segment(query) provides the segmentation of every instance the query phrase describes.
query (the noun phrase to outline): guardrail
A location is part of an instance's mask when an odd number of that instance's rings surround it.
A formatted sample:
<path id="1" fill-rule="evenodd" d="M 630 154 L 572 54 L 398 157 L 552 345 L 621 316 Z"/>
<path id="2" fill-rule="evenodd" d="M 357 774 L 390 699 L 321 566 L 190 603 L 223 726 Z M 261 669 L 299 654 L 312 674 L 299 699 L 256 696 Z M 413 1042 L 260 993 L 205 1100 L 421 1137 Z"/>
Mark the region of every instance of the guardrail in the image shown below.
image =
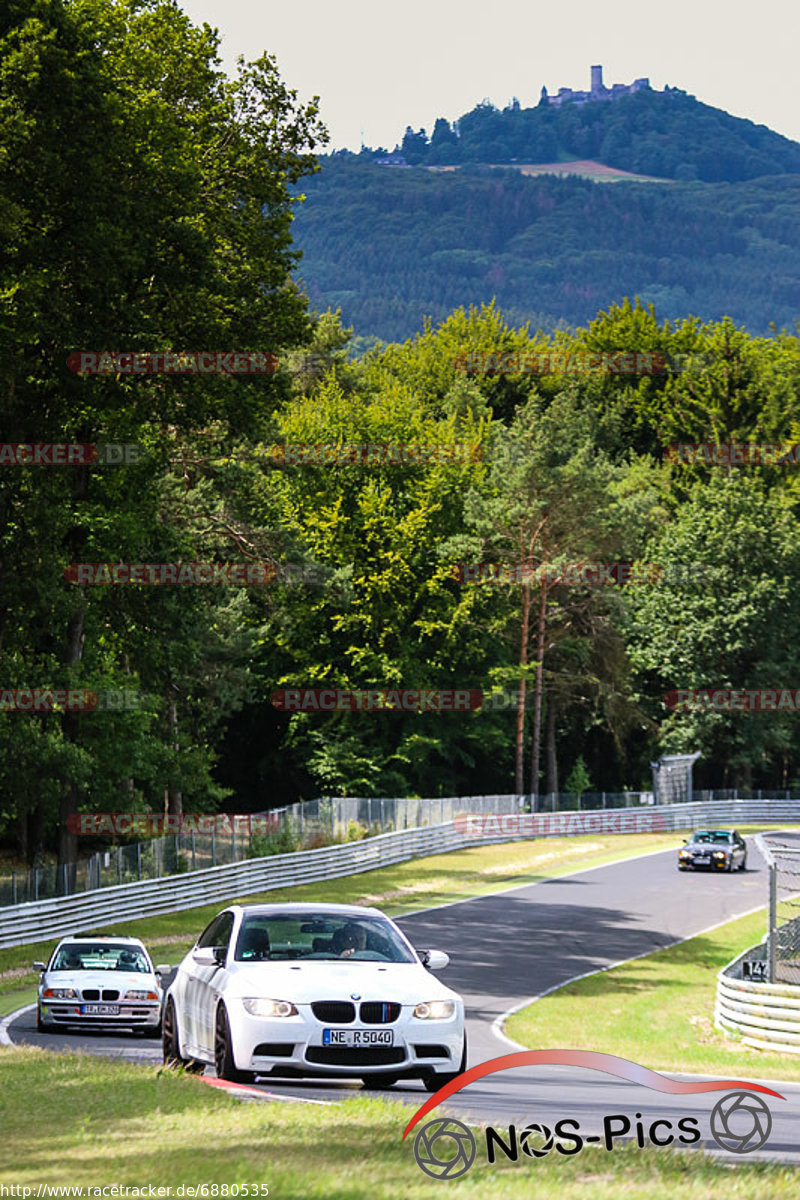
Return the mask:
<path id="1" fill-rule="evenodd" d="M 13 906 L 0 909 L 0 947 L 13 947 L 85 929 L 91 929 L 155 914 L 178 911 L 279 888 L 360 873 L 418 857 L 473 846 L 526 839 L 531 833 L 503 831 L 501 818 L 492 833 L 475 838 L 448 821 L 440 825 L 384 834 L 360 841 L 256 859 Z M 745 800 L 642 807 L 620 812 L 614 826 L 604 831 L 620 833 L 692 829 L 704 824 L 733 825 L 754 822 L 772 824 L 800 823 L 800 799 L 794 800 Z M 545 836 L 567 836 L 580 832 L 601 834 L 600 819 L 612 820 L 610 811 L 596 808 L 596 823 L 589 820 L 592 812 L 555 814 L 550 827 L 542 831 Z M 464 811 L 469 813 L 469 798 L 464 798 Z"/>
<path id="2" fill-rule="evenodd" d="M 742 953 L 718 973 L 714 1019 L 716 1027 L 722 1032 L 737 1035 L 745 1045 L 756 1049 L 800 1054 L 800 987 L 789 984 L 742 979 L 742 962 L 754 958 L 759 961 L 766 961 L 767 951 L 766 943 L 762 943 Z"/>

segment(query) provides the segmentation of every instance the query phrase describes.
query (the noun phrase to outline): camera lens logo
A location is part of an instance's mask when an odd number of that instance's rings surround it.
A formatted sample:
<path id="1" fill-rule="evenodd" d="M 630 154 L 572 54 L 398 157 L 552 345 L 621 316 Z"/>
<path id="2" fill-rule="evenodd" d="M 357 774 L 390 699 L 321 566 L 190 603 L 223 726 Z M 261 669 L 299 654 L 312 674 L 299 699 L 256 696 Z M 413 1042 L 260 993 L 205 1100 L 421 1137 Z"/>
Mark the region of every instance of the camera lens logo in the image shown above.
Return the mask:
<path id="1" fill-rule="evenodd" d="M 744 1091 L 730 1092 L 717 1102 L 711 1114 L 710 1125 L 712 1135 L 719 1146 L 735 1153 L 749 1153 L 761 1147 L 768 1139 L 772 1126 L 772 1117 L 767 1105 L 760 1096 Z"/>
<path id="2" fill-rule="evenodd" d="M 545 1125 L 533 1123 L 525 1127 L 520 1134 L 520 1145 L 525 1154 L 530 1157 L 539 1158 L 546 1156 L 552 1148 L 554 1140 L 552 1131 Z"/>
<path id="3" fill-rule="evenodd" d="M 475 1139 L 468 1127 L 456 1120 L 444 1118 L 431 1121 L 421 1128 L 414 1142 L 414 1154 L 419 1167 L 431 1177 L 439 1179 L 455 1179 L 466 1173 L 474 1162 L 476 1151 Z"/>

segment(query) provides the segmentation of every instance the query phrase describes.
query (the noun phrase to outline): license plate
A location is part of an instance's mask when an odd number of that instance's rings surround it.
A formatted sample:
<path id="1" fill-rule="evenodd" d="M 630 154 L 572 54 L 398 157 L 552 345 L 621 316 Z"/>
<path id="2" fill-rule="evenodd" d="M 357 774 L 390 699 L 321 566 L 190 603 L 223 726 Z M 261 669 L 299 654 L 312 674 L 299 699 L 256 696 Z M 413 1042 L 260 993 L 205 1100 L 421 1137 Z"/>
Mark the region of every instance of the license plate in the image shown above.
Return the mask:
<path id="1" fill-rule="evenodd" d="M 115 1016 L 119 1015 L 119 1005 L 111 1004 L 84 1004 L 82 1007 L 82 1015 L 98 1015 Z"/>
<path id="2" fill-rule="evenodd" d="M 325 1029 L 323 1033 L 323 1046 L 348 1046 L 353 1047 L 390 1046 L 394 1045 L 394 1032 L 390 1030 L 347 1030 Z"/>
<path id="3" fill-rule="evenodd" d="M 698 855 L 694 857 L 696 862 L 710 862 L 710 855 Z"/>

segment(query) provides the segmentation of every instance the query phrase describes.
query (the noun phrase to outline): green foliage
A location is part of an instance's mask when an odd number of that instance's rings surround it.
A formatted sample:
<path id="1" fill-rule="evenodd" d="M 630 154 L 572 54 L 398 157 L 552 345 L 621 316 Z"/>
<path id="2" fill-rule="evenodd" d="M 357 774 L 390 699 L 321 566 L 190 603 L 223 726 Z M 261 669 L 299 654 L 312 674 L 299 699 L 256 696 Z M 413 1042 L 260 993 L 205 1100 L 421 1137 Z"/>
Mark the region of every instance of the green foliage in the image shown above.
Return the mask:
<path id="1" fill-rule="evenodd" d="M 301 849 L 301 839 L 298 824 L 290 817 L 283 819 L 277 832 L 269 835 L 255 834 L 251 835 L 249 857 L 256 858 L 294 852 Z"/>
<path id="2" fill-rule="evenodd" d="M 579 755 L 574 764 L 565 782 L 565 788 L 566 792 L 579 795 L 586 791 L 591 789 L 591 779 L 582 755 Z"/>

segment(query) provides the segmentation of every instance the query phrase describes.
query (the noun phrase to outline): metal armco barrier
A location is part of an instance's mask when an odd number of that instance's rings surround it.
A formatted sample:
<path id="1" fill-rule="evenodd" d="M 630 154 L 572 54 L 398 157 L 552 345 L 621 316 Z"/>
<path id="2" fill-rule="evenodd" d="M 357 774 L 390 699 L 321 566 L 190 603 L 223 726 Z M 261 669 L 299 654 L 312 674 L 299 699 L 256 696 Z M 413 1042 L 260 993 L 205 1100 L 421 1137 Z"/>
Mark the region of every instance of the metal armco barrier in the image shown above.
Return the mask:
<path id="1" fill-rule="evenodd" d="M 744 1044 L 755 1049 L 800 1054 L 800 988 L 789 984 L 754 981 L 741 978 L 742 962 L 748 959 L 765 960 L 767 946 L 763 943 L 745 951 L 718 973 L 715 1012 L 715 1026 L 725 1033 L 738 1035 Z"/>
<path id="2" fill-rule="evenodd" d="M 782 800 L 731 800 L 641 807 L 636 809 L 534 814 L 535 827 L 503 827 L 504 822 L 531 820 L 527 814 L 499 815 L 494 826 L 470 833 L 464 817 L 438 825 L 384 834 L 357 842 L 250 860 L 0 909 L 0 947 L 18 946 L 161 913 L 178 911 L 288 886 L 351 875 L 420 857 L 478 845 L 518 840 L 525 837 L 682 830 L 705 825 L 772 824 L 800 823 L 800 799 Z M 469 814 L 469 797 L 463 799 L 464 814 Z"/>

